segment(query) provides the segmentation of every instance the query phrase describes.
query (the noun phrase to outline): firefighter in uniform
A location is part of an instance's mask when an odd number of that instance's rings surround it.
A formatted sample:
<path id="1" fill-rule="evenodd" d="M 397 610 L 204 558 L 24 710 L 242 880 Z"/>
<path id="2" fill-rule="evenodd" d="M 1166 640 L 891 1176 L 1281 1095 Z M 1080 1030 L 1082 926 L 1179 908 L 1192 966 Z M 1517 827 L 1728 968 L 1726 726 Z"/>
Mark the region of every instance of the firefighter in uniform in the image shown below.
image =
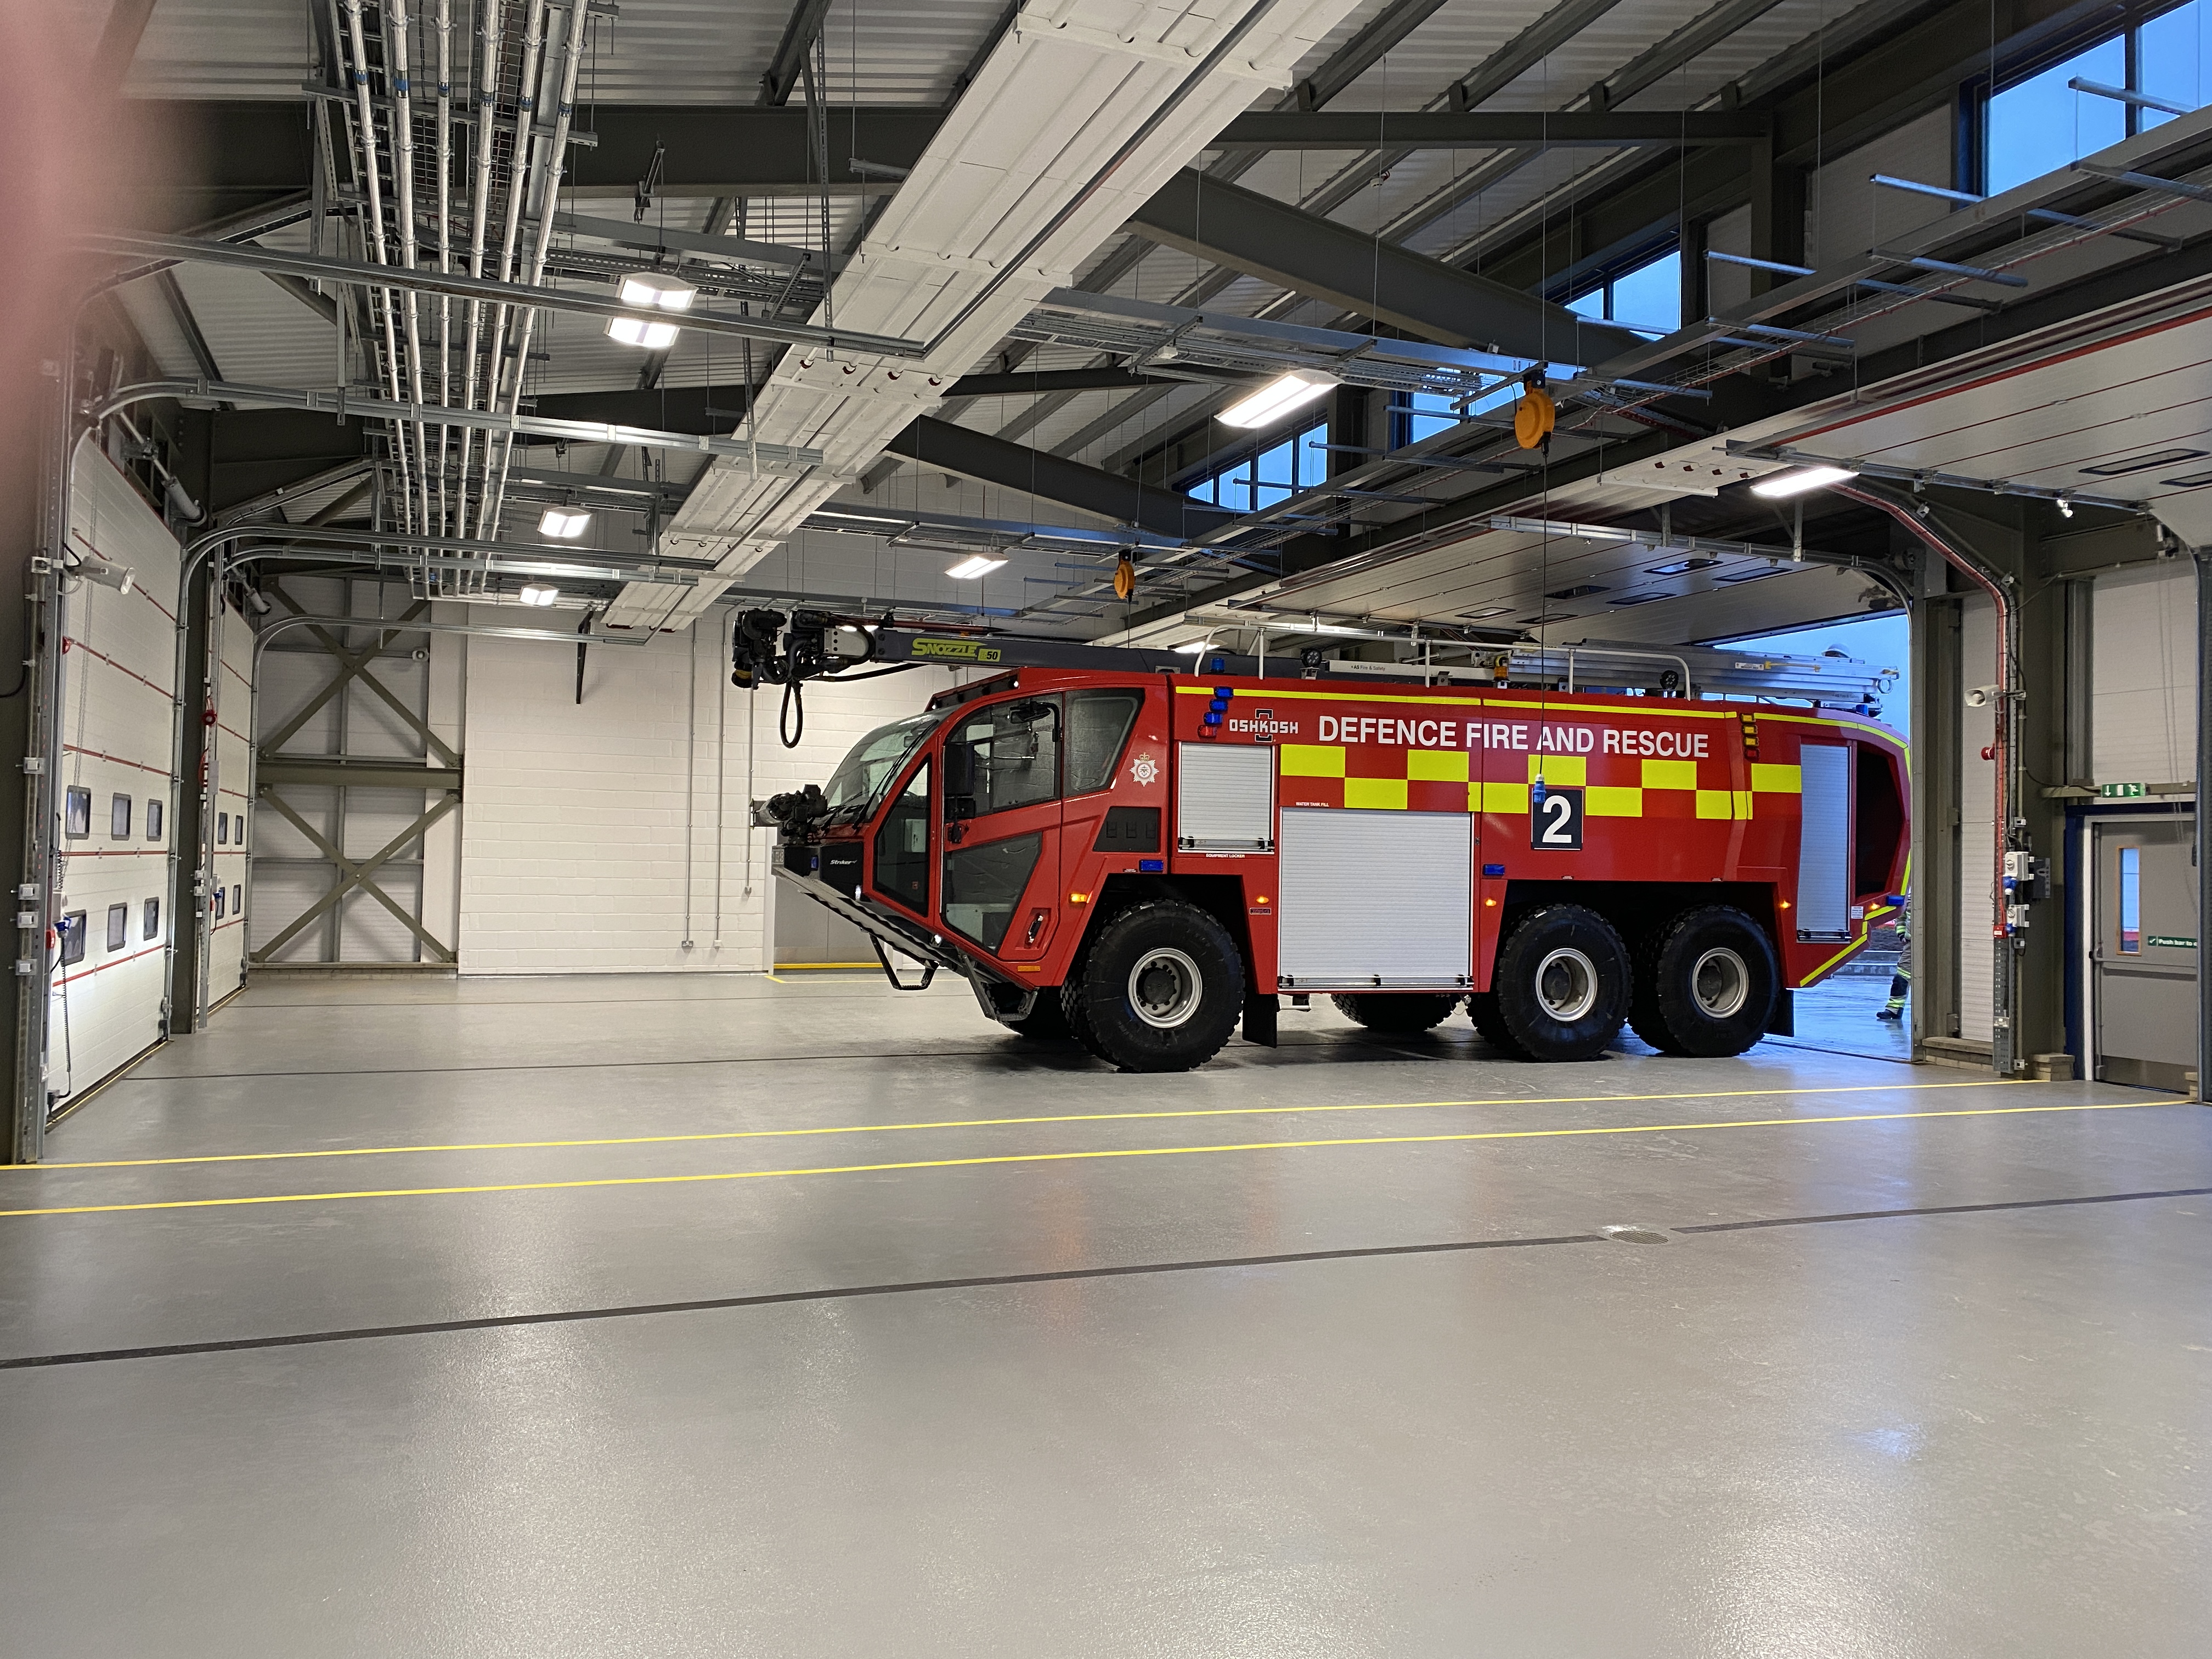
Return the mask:
<path id="1" fill-rule="evenodd" d="M 1875 1016 L 1880 1019 L 1895 1022 L 1902 1020 L 1912 975 L 1912 955 L 1909 900 L 1893 894 L 1892 898 L 1899 907 L 1893 925 L 1899 939 L 1899 953 L 1894 967 L 1887 1002 Z"/>

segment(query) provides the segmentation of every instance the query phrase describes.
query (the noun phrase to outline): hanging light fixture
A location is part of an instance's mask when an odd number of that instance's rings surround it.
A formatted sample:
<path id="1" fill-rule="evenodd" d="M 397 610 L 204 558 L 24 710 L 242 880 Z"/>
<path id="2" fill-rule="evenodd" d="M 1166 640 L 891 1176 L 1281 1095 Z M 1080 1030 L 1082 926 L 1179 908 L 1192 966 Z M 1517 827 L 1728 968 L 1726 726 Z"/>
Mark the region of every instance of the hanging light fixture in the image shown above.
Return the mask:
<path id="1" fill-rule="evenodd" d="M 698 289 L 673 276 L 657 272 L 644 271 L 630 273 L 623 277 L 618 290 L 620 302 L 640 308 L 678 312 L 689 310 L 697 296 Z"/>
<path id="2" fill-rule="evenodd" d="M 651 350 L 665 350 L 673 345 L 679 331 L 675 324 L 639 318 L 618 317 L 609 320 L 605 331 L 608 336 L 623 343 Z"/>
<path id="3" fill-rule="evenodd" d="M 1791 497 L 1849 479 L 1855 475 L 1848 469 L 1829 465 L 1817 465 L 1773 476 L 1752 485 L 1752 493 L 1765 498 L 1778 499 Z"/>
<path id="4" fill-rule="evenodd" d="M 546 607 L 552 605 L 559 596 L 559 588 L 548 585 L 529 584 L 522 586 L 519 596 L 522 603 L 532 606 Z"/>
<path id="5" fill-rule="evenodd" d="M 592 514 L 587 510 L 568 507 L 549 507 L 541 516 L 538 528 L 540 534 L 550 539 L 567 540 L 579 539 L 588 526 Z"/>
<path id="6" fill-rule="evenodd" d="M 1006 559 L 975 554 L 948 568 L 945 574 L 956 580 L 976 580 L 1001 568 L 1007 562 Z"/>
<path id="7" fill-rule="evenodd" d="M 1259 428 L 1322 396 L 1340 384 L 1334 377 L 1316 369 L 1297 369 L 1288 372 L 1220 412 L 1218 418 L 1224 424 L 1242 428 Z"/>

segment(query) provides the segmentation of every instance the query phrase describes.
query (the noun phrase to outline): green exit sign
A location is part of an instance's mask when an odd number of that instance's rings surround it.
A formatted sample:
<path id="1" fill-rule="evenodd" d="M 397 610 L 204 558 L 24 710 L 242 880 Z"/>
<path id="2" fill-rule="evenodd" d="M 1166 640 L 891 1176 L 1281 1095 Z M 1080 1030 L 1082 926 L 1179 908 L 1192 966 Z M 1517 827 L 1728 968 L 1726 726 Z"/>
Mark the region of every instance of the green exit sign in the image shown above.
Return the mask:
<path id="1" fill-rule="evenodd" d="M 2147 794 L 2146 786 L 2141 782 L 2102 783 L 2097 787 L 2099 798 L 2113 798 L 2126 799 L 2144 798 Z"/>

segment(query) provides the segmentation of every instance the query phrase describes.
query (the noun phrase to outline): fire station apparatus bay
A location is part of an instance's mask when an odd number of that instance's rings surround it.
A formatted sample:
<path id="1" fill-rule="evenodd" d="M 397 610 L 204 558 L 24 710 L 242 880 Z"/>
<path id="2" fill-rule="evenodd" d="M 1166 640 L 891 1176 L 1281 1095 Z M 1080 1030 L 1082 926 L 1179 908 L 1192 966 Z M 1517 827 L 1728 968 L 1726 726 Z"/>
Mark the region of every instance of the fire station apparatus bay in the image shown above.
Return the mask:
<path id="1" fill-rule="evenodd" d="M 2109 1084 L 2008 1084 L 1774 1037 L 1721 1061 L 1662 1055 L 1626 1034 L 1598 1060 L 1545 1066 L 1498 1060 L 1460 1012 L 1425 1034 L 1364 1030 L 1317 997 L 1269 1049 L 1235 1039 L 1200 1070 L 1137 1077 L 992 1025 L 957 980 L 902 996 L 872 974 L 261 984 L 57 1129 L 47 1164 L 3 1174 L 9 1506 L 43 1521 L 18 1531 L 9 1648 L 24 1653 L 1745 1655 L 2198 1652 L 2209 1563 L 2200 1467 L 2212 1327 L 2200 1279 L 2212 1172 L 2202 1109 Z"/>

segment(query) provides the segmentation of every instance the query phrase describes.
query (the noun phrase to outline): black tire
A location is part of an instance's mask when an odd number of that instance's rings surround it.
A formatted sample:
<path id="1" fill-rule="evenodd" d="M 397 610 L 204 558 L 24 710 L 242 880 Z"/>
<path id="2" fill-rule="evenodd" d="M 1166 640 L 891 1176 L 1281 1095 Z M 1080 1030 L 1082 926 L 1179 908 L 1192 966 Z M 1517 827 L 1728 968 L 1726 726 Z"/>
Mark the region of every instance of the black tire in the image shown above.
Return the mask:
<path id="1" fill-rule="evenodd" d="M 1616 931 L 1601 915 L 1582 906 L 1555 903 L 1522 917 L 1501 943 L 1492 974 L 1498 1018 L 1515 1046 L 1535 1060 L 1556 1061 L 1595 1059 L 1615 1038 L 1628 1012 L 1632 977 L 1629 956 Z"/>
<path id="2" fill-rule="evenodd" d="M 1091 944 L 1062 1000 L 1071 1024 L 1088 1048 L 1117 1066 L 1132 1072 L 1182 1072 L 1203 1064 L 1222 1048 L 1243 1015 L 1245 968 L 1234 940 L 1219 921 L 1203 910 L 1176 900 L 1139 903 L 1110 918 Z"/>
<path id="3" fill-rule="evenodd" d="M 1471 994 L 1467 1000 L 1469 1015 L 1478 1032 L 1490 1046 L 1508 1057 L 1525 1060 L 1531 1057 L 1512 1037 L 1498 1015 L 1495 993 Z"/>
<path id="4" fill-rule="evenodd" d="M 1067 1021 L 1058 989 L 1040 990 L 1029 1016 L 1004 1022 L 1007 1027 L 1023 1038 L 1038 1042 L 1070 1042 L 1075 1040 L 1075 1033 Z"/>
<path id="5" fill-rule="evenodd" d="M 1059 990 L 1058 996 L 1064 1020 L 1073 1038 L 1091 1055 L 1102 1060 L 1111 1060 L 1090 1024 L 1084 1000 L 1085 993 L 1079 963 L 1076 972 Z"/>
<path id="6" fill-rule="evenodd" d="M 1333 995 L 1329 999 L 1341 1015 L 1370 1030 L 1385 1033 L 1412 1034 L 1428 1030 L 1450 1017 L 1460 1000 L 1455 995 L 1394 993 Z"/>
<path id="7" fill-rule="evenodd" d="M 1684 912 L 1642 945 L 1636 965 L 1636 988 L 1629 1020 L 1639 1038 L 1666 1053 L 1703 1058 L 1727 1057 L 1744 1053 L 1764 1036 L 1779 993 L 1780 974 L 1774 947 L 1766 933 L 1745 912 L 1726 906 L 1706 906 Z"/>

